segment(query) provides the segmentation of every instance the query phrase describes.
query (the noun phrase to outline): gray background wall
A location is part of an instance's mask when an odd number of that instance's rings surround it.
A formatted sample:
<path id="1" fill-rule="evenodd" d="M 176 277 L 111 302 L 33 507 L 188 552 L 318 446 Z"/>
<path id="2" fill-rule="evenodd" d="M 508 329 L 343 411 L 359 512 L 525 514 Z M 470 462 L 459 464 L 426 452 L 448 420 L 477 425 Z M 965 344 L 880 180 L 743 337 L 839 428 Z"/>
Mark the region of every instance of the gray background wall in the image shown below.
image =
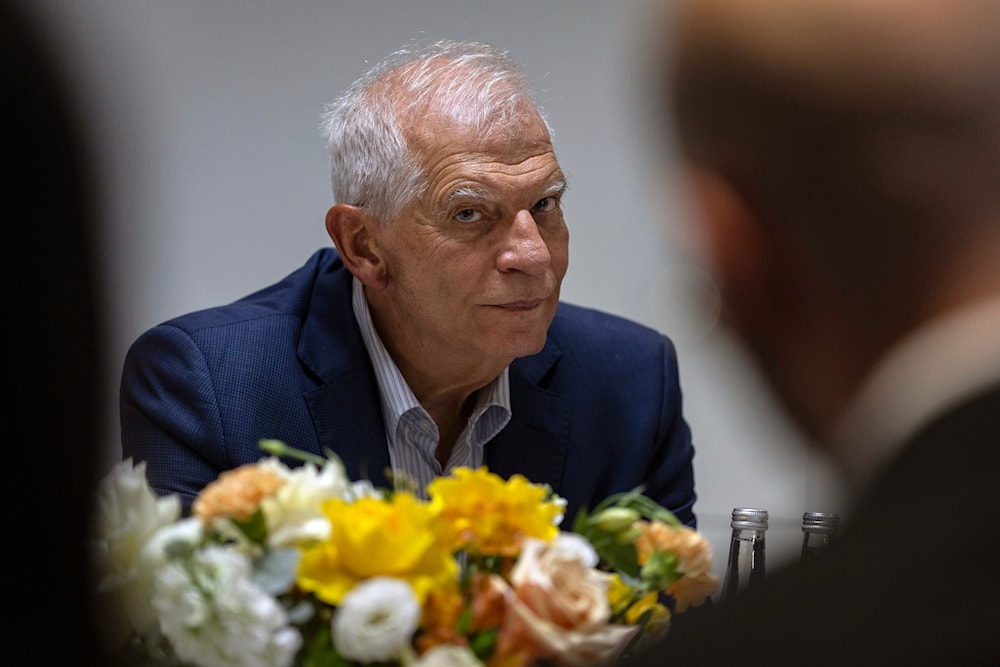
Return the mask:
<path id="1" fill-rule="evenodd" d="M 332 200 L 317 122 L 321 108 L 372 62 L 412 38 L 455 38 L 487 41 L 512 53 L 542 90 L 542 102 L 556 131 L 556 150 L 572 187 L 564 205 L 571 232 L 571 263 L 562 291 L 565 299 L 633 318 L 671 335 L 679 349 L 685 413 L 695 436 L 699 526 L 713 543 L 716 573 L 723 575 L 732 507 L 753 506 L 770 510 L 769 565 L 795 556 L 800 542 L 799 522 L 803 511 L 839 511 L 841 503 L 826 463 L 804 447 L 731 337 L 715 326 L 714 286 L 680 242 L 691 213 L 678 179 L 660 164 L 642 81 L 647 8 L 643 0 L 409 0 L 328 1 L 201 0 L 40 0 L 36 7 L 65 45 L 93 131 L 106 225 L 101 245 L 103 277 L 109 308 L 107 466 L 118 457 L 117 383 L 126 347 L 144 329 L 182 312 L 231 301 L 292 271 L 317 247 L 329 244 L 322 221 Z"/>

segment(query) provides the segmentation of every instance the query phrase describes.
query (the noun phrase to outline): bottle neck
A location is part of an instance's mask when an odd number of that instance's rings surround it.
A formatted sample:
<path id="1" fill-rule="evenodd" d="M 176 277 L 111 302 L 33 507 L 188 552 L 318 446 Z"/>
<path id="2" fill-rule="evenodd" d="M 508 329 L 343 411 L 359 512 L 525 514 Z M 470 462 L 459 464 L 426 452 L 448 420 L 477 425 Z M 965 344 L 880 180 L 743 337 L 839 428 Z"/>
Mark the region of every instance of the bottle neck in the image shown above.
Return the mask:
<path id="1" fill-rule="evenodd" d="M 817 555 L 826 549 L 833 542 L 833 535 L 831 532 L 819 531 L 803 531 L 803 537 L 801 553 L 802 560 L 808 559 Z"/>
<path id="2" fill-rule="evenodd" d="M 749 588 L 759 585 L 764 579 L 766 575 L 765 554 L 765 530 L 742 528 L 733 528 L 726 573 L 724 582 L 720 597 L 724 600 Z"/>

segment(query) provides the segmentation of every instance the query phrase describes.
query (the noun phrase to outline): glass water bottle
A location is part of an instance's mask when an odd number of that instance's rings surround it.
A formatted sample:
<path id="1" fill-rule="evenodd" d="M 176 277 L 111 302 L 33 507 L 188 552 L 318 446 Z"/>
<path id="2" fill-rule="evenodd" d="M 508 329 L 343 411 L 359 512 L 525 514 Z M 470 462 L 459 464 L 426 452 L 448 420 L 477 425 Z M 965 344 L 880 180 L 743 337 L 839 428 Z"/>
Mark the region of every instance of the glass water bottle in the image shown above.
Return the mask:
<path id="1" fill-rule="evenodd" d="M 735 508 L 732 513 L 732 531 L 727 568 L 719 600 L 724 601 L 750 587 L 754 587 L 762 583 L 765 577 L 765 534 L 768 527 L 768 512 L 762 509 L 748 508 Z"/>
<path id="2" fill-rule="evenodd" d="M 839 525 L 839 515 L 831 513 L 813 512 L 805 512 L 802 518 L 802 527 L 803 537 L 801 551 L 801 560 L 805 561 L 815 557 L 823 551 L 835 540 Z"/>

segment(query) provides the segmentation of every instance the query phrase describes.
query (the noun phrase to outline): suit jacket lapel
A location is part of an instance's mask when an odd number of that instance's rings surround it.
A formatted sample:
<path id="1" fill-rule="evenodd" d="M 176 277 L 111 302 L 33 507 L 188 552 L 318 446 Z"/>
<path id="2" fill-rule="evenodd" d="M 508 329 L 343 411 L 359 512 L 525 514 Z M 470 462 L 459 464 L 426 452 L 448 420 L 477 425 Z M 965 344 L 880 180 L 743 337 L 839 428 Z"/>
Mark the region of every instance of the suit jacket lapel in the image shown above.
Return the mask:
<path id="1" fill-rule="evenodd" d="M 509 423 L 485 448 L 485 462 L 490 470 L 506 478 L 519 472 L 534 483 L 547 483 L 557 492 L 561 488 L 567 455 L 572 406 L 566 397 L 543 387 L 544 378 L 562 354 L 550 340 L 539 354 L 514 361 L 510 371 L 510 383 L 512 416 Z"/>
<path id="2" fill-rule="evenodd" d="M 390 463 L 377 381 L 355 319 L 351 303 L 352 277 L 338 258 L 326 266 L 316 280 L 307 320 L 304 324 L 299 349 L 299 356 L 305 366 L 320 379 L 321 385 L 304 393 L 314 422 L 321 449 L 330 449 L 342 457 L 348 476 L 353 480 L 365 479 L 380 487 L 389 486 L 385 472 Z"/>
<path id="3" fill-rule="evenodd" d="M 329 448 L 342 458 L 347 474 L 351 480 L 368 480 L 378 487 L 389 487 L 385 470 L 390 467 L 390 463 L 383 419 L 374 378 L 360 369 L 353 373 L 342 376 L 335 382 L 308 393 L 305 397 L 314 421 L 321 448 Z M 375 399 L 371 399 L 373 391 Z"/>

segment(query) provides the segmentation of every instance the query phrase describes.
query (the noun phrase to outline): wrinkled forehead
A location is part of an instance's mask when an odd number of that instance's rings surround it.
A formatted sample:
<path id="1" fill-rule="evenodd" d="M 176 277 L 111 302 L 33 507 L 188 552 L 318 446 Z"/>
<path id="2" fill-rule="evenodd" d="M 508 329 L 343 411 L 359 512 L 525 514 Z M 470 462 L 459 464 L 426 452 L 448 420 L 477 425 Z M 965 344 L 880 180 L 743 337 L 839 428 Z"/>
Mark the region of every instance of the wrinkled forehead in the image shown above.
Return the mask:
<path id="1" fill-rule="evenodd" d="M 528 108 L 522 114 L 511 117 L 502 123 L 486 124 L 471 122 L 461 116 L 450 113 L 429 113 L 418 119 L 404 131 L 411 150 L 424 163 L 433 162 L 438 156 L 462 154 L 505 163 L 519 162 L 526 156 L 547 153 L 554 153 L 548 130 L 538 113 Z"/>

